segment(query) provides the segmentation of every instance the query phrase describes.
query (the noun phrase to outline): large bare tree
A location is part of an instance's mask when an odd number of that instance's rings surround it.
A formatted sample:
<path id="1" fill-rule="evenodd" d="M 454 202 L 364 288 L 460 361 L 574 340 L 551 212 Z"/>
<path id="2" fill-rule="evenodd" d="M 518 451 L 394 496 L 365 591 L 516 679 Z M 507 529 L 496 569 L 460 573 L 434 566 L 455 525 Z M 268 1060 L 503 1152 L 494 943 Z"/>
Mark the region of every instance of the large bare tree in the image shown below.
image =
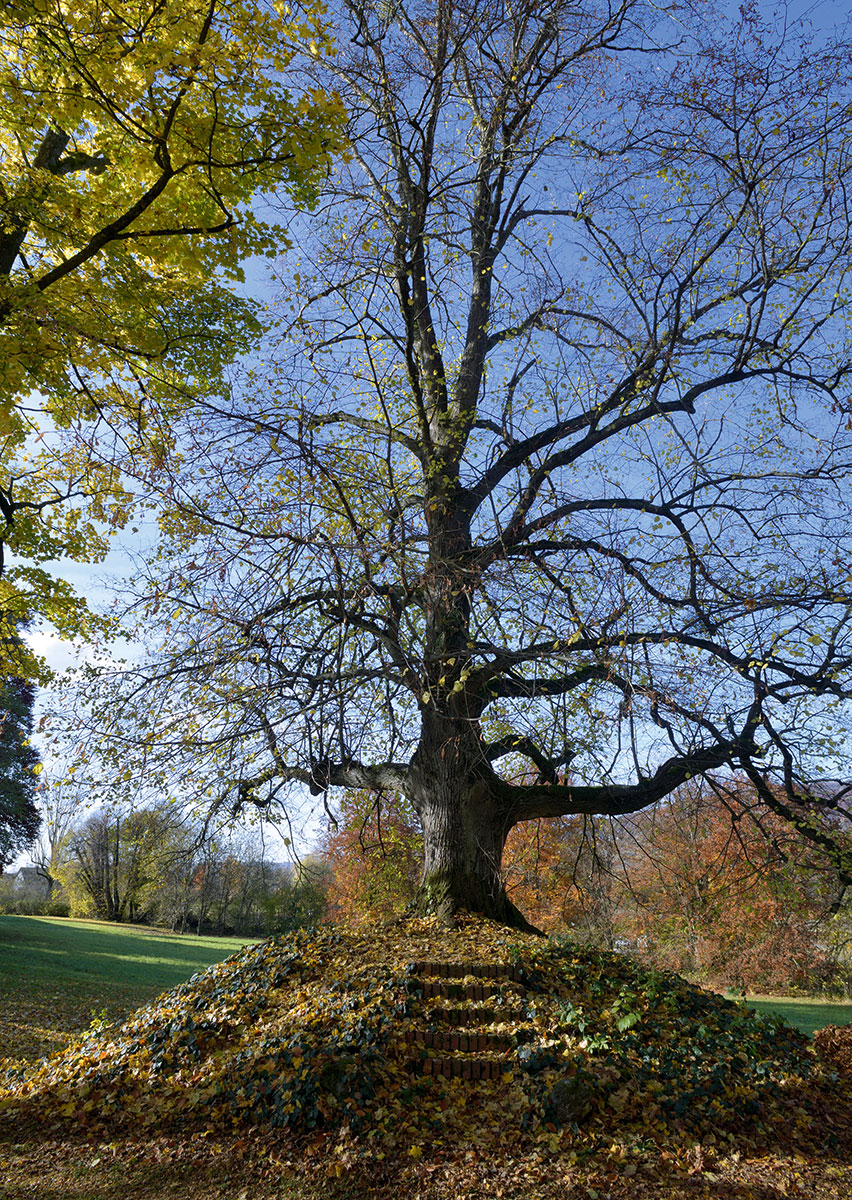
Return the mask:
<path id="1" fill-rule="evenodd" d="M 207 422 L 185 430 L 144 620 L 163 623 L 162 648 L 123 679 L 125 722 L 142 700 L 160 716 L 145 755 L 180 767 L 184 784 L 232 804 L 285 802 L 291 785 L 403 792 L 419 814 L 425 842 L 421 905 L 444 914 L 466 907 L 509 922 L 523 920 L 506 898 L 500 875 L 502 845 L 516 822 L 566 813 L 625 814 L 643 809 L 698 774 L 744 771 L 766 803 L 827 849 L 843 807 L 836 790 L 813 781 L 846 774 L 852 655 L 848 289 L 851 116 L 847 48 L 834 34 L 763 23 L 751 8 L 733 25 L 711 5 L 681 5 L 665 15 L 642 0 L 412 0 L 384 6 L 346 0 L 339 7 L 338 55 L 316 64 L 316 81 L 339 88 L 350 113 L 351 149 L 281 269 L 280 336 L 267 361 L 209 404 Z M 852 868 L 836 851 L 841 884 L 852 882 Z"/>

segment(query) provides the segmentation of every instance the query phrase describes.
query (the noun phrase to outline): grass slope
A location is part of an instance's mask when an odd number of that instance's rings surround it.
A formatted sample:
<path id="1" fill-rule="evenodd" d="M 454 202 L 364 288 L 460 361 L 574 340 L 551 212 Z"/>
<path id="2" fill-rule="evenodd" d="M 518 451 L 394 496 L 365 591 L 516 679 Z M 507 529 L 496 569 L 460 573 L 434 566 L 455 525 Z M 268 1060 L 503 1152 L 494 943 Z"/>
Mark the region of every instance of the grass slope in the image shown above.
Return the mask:
<path id="1" fill-rule="evenodd" d="M 139 927 L 64 919 L 0 915 L 0 1058 L 35 1058 L 54 1052 L 89 1025 L 94 1014 L 115 1020 L 245 945 L 247 939 L 194 937 L 189 935 L 172 935 Z"/>

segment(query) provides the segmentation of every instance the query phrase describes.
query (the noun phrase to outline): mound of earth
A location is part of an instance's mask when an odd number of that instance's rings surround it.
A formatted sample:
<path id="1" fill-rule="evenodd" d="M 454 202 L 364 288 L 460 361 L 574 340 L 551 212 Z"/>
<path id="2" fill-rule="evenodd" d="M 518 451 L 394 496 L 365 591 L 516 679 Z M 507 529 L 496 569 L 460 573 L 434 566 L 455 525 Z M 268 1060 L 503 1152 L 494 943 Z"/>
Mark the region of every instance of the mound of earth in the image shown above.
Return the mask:
<path id="1" fill-rule="evenodd" d="M 9 1120 L 69 1121 L 96 1127 L 227 1129 L 288 1127 L 303 1134 L 335 1135 L 379 1158 L 402 1152 L 416 1158 L 427 1145 L 468 1143 L 481 1149 L 489 1139 L 558 1146 L 612 1134 L 614 1126 L 660 1141 L 675 1131 L 720 1136 L 781 1121 L 807 1124 L 809 1116 L 794 1097 L 816 1062 L 804 1036 L 776 1018 L 768 1019 L 669 974 L 646 970 L 631 958 L 523 934 L 471 917 L 450 930 L 430 920 L 409 920 L 378 930 L 356 932 L 328 927 L 277 938 L 248 947 L 164 995 L 120 1024 L 98 1026 L 51 1059 L 9 1071 L 0 1089 L 0 1112 Z"/>

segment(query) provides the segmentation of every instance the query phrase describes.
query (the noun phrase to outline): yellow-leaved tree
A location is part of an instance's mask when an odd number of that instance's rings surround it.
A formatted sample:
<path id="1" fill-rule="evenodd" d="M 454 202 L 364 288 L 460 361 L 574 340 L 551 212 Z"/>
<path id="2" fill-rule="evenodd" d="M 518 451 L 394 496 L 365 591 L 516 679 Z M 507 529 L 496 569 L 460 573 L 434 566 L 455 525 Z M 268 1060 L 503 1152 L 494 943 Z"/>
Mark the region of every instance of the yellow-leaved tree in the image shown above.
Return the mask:
<path id="1" fill-rule="evenodd" d="M 63 633 L 85 633 L 90 620 L 83 600 L 48 567 L 62 555 L 81 562 L 97 560 L 104 552 L 104 529 L 126 519 L 128 499 L 120 468 L 131 462 L 138 475 L 157 468 L 171 448 L 170 417 L 206 391 L 228 361 L 247 348 L 259 325 L 255 303 L 237 294 L 246 258 L 278 251 L 287 238 L 279 223 L 261 217 L 253 200 L 282 190 L 307 207 L 343 140 L 344 111 L 337 95 L 298 85 L 296 58 L 331 54 L 332 46 L 313 0 L 301 7 L 246 0 L 10 0 L 0 13 L 0 475 L 0 667 L 37 676 L 40 666 L 12 636 L 33 613 L 48 617 Z"/>

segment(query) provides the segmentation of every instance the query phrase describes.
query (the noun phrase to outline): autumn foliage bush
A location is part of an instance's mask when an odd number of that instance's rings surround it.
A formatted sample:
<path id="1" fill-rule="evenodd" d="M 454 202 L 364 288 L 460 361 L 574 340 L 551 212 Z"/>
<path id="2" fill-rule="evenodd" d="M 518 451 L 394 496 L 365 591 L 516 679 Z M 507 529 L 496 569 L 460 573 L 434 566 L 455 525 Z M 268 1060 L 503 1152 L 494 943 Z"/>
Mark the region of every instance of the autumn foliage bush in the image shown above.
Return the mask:
<path id="1" fill-rule="evenodd" d="M 830 905 L 836 894 L 835 873 L 805 848 L 789 825 L 761 803 L 740 783 L 717 791 L 698 783 L 681 789 L 672 799 L 633 819 L 630 831 L 634 848 L 622 867 L 626 898 L 621 917 L 622 928 L 646 960 L 720 986 L 755 991 L 843 992 L 849 984 L 849 967 L 840 956 L 831 955 Z"/>
<path id="2" fill-rule="evenodd" d="M 542 931 L 564 933 L 589 944 L 611 949 L 620 935 L 617 925 L 618 882 L 613 873 L 613 845 L 608 824 L 593 822 L 582 817 L 563 817 L 555 819 L 530 821 L 517 825 L 510 831 L 504 851 L 503 866 L 507 891 L 514 904 Z"/>
<path id="3" fill-rule="evenodd" d="M 409 803 L 399 796 L 376 797 L 365 792 L 345 792 L 340 805 L 336 824 L 330 826 L 324 840 L 323 855 L 331 870 L 327 896 L 327 916 L 334 921 L 355 924 L 393 918 L 403 913 L 413 900 L 418 883 L 423 843 L 416 815 Z"/>
<path id="4" fill-rule="evenodd" d="M 852 1075 L 852 1025 L 842 1026 L 828 1025 L 814 1032 L 813 1039 L 814 1047 L 819 1057 L 847 1075 Z"/>

